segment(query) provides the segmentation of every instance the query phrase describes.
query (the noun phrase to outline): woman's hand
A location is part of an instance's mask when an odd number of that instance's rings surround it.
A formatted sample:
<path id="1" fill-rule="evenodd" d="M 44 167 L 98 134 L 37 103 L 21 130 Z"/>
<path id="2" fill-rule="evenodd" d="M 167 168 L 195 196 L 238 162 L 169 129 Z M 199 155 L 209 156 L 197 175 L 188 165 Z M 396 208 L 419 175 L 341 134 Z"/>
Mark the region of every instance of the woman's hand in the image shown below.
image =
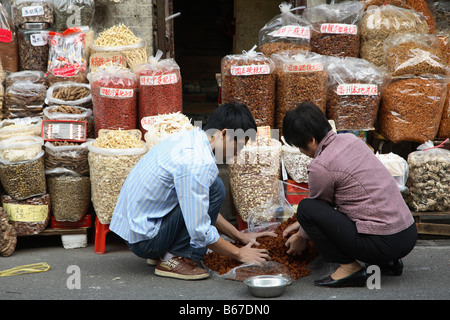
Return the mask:
<path id="1" fill-rule="evenodd" d="M 255 243 L 253 244 L 257 246 L 260 244 L 257 242 L 257 238 L 260 237 L 271 236 L 275 237 L 277 236 L 274 232 L 270 232 L 266 231 L 268 232 L 250 233 L 248 233 L 240 232 L 239 242 L 245 245 L 249 244 L 250 243 Z"/>
<path id="2" fill-rule="evenodd" d="M 297 255 L 301 255 L 304 250 L 305 250 L 306 246 L 306 239 L 302 237 L 300 232 L 297 232 L 288 238 L 285 244 L 285 245 L 288 249 L 287 254 L 295 256 Z"/>
<path id="3" fill-rule="evenodd" d="M 297 221 L 293 223 L 286 228 L 283 233 L 283 237 L 287 237 L 290 232 L 299 230 L 300 226 L 299 222 Z"/>

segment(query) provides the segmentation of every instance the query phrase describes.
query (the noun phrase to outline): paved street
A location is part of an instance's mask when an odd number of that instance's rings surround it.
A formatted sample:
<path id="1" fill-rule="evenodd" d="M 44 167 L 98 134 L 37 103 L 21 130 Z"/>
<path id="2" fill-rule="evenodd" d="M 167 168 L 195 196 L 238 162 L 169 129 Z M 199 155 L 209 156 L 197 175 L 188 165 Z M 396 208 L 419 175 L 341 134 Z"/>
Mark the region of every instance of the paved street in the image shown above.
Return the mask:
<path id="1" fill-rule="evenodd" d="M 12 257 L 0 258 L 0 271 L 23 265 L 42 262 L 48 263 L 51 268 L 47 272 L 0 278 L 0 300 L 40 299 L 61 300 L 92 300 L 101 299 L 142 300 L 261 300 L 250 295 L 243 283 L 214 277 L 199 281 L 186 281 L 163 278 L 154 275 L 154 267 L 147 265 L 145 260 L 139 258 L 130 252 L 124 243 L 113 235 L 108 235 L 105 255 L 94 254 L 94 247 L 91 240 L 87 248 L 73 249 L 64 249 L 58 236 L 49 237 L 19 238 L 19 245 Z M 355 288 L 320 288 L 313 285 L 313 280 L 325 275 L 331 266 L 318 262 L 309 276 L 293 282 L 282 296 L 271 300 L 404 300 L 419 299 L 446 300 L 450 299 L 450 240 L 420 240 L 411 254 L 404 258 L 405 268 L 402 277 L 381 276 L 381 289 Z M 68 266 L 77 266 L 80 276 L 77 288 L 69 289 L 75 282 L 71 281 L 74 271 Z"/>

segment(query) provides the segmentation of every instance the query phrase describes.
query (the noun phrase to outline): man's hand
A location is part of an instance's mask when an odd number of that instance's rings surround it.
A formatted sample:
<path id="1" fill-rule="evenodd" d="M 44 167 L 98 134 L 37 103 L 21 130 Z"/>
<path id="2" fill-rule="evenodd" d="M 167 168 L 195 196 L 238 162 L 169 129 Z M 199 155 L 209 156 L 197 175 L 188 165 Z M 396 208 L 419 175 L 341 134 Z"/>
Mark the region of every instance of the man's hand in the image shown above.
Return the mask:
<path id="1" fill-rule="evenodd" d="M 306 239 L 302 237 L 300 232 L 297 232 L 288 238 L 285 244 L 285 245 L 288 249 L 286 253 L 294 256 L 299 255 L 305 250 L 306 246 Z"/>
<path id="2" fill-rule="evenodd" d="M 252 248 L 253 245 L 257 243 L 254 242 L 250 242 L 245 246 L 240 248 L 239 250 L 239 254 L 237 258 L 240 262 L 245 263 L 261 263 L 265 261 L 270 260 L 270 257 L 267 250 L 266 249 L 262 249 Z"/>

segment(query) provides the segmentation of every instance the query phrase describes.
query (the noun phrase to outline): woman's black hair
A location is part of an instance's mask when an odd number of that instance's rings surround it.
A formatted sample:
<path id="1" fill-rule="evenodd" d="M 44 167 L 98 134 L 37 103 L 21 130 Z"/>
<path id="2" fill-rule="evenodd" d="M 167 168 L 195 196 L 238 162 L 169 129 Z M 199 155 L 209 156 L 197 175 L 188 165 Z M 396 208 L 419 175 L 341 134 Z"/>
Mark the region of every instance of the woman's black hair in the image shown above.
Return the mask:
<path id="1" fill-rule="evenodd" d="M 331 129 L 331 126 L 323 112 L 312 102 L 306 101 L 297 105 L 296 108 L 287 112 L 283 120 L 283 135 L 287 143 L 294 146 L 304 149 L 306 149 L 309 142 L 314 138 L 315 138 L 318 144 Z"/>
<path id="2" fill-rule="evenodd" d="M 204 131 L 212 129 L 220 130 L 227 129 L 231 129 L 236 130 L 240 129 L 245 132 L 250 129 L 254 130 L 256 132 L 257 127 L 254 119 L 251 113 L 248 108 L 244 105 L 239 103 L 227 103 L 221 105 L 211 113 L 207 122 L 203 128 Z"/>

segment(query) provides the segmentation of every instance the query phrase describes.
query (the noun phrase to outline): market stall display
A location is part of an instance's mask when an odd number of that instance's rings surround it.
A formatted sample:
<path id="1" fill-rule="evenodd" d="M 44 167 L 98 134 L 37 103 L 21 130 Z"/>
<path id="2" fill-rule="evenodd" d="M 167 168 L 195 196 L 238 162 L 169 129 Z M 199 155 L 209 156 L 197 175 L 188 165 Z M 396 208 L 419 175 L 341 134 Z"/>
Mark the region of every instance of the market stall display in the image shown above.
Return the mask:
<path id="1" fill-rule="evenodd" d="M 47 89 L 44 85 L 30 82 L 28 81 L 14 83 L 6 89 L 5 94 L 4 102 L 7 113 L 7 118 L 18 118 L 42 116 L 43 112 L 46 93 Z"/>
<path id="2" fill-rule="evenodd" d="M 270 20 L 259 32 L 259 50 L 268 57 L 277 52 L 287 50 L 310 50 L 311 26 L 302 16 L 290 12 L 296 8 L 291 9 L 292 5 L 284 2 L 279 5 L 281 13 Z"/>
<path id="3" fill-rule="evenodd" d="M 168 114 L 182 111 L 182 85 L 180 69 L 174 59 L 161 59 L 162 52 L 158 51 L 155 56 L 150 57 L 146 63 L 136 66 L 133 70 L 136 74 L 138 81 L 138 119 L 141 131 L 144 131 L 140 122 L 144 117 L 153 116 L 160 114 Z"/>
<path id="4" fill-rule="evenodd" d="M 275 112 L 276 126 L 281 136 L 284 116 L 288 111 L 293 109 L 300 103 L 304 101 L 312 101 L 321 109 L 324 114 L 326 113 L 327 89 L 328 77 L 326 57 L 310 52 L 289 50 L 280 52 L 271 56 L 271 58 L 275 64 L 277 77 L 276 88 L 276 108 Z"/>
<path id="5" fill-rule="evenodd" d="M 364 13 L 364 6 L 363 2 L 353 1 L 345 1 L 337 3 L 319 5 L 308 8 L 303 12 L 303 16 L 310 22 L 312 27 L 311 36 L 311 51 L 319 54 L 326 55 L 344 57 L 359 57 L 360 41 L 360 32 L 359 25 Z"/>
<path id="6" fill-rule="evenodd" d="M 222 81 L 222 103 L 233 102 L 238 102 L 247 106 L 254 117 L 257 126 L 267 126 L 274 127 L 275 121 L 276 77 L 275 70 L 275 66 L 272 60 L 261 53 L 255 51 L 256 45 L 250 51 L 239 54 L 226 55 L 221 61 Z"/>
<path id="7" fill-rule="evenodd" d="M 103 131 L 95 141 L 88 144 L 89 155 L 88 156 L 90 170 L 91 188 L 91 198 L 97 217 L 102 224 L 109 224 L 111 220 L 121 188 L 128 174 L 134 166 L 142 157 L 147 152 L 147 148 L 144 142 L 140 140 L 140 130 L 136 136 L 127 131 L 119 130 L 110 130 L 102 136 Z"/>
<path id="8" fill-rule="evenodd" d="M 89 176 L 88 148 L 88 144 L 91 140 L 83 143 L 69 142 L 53 142 L 47 141 L 44 145 L 45 150 L 44 163 L 46 172 L 61 174 L 73 173 L 76 175 Z"/>
<path id="9" fill-rule="evenodd" d="M 54 10 L 52 1 L 48 0 L 15 0 L 13 3 L 11 10 L 12 10 L 12 16 L 17 27 L 21 27 L 26 23 L 34 23 L 38 22 L 45 23 L 52 25 L 54 21 Z"/>
<path id="10" fill-rule="evenodd" d="M 74 106 L 88 108 L 92 109 L 92 99 L 91 92 L 89 84 L 67 81 L 54 84 L 48 88 L 46 95 L 45 103 L 50 106 L 55 105 L 59 105 Z"/>

